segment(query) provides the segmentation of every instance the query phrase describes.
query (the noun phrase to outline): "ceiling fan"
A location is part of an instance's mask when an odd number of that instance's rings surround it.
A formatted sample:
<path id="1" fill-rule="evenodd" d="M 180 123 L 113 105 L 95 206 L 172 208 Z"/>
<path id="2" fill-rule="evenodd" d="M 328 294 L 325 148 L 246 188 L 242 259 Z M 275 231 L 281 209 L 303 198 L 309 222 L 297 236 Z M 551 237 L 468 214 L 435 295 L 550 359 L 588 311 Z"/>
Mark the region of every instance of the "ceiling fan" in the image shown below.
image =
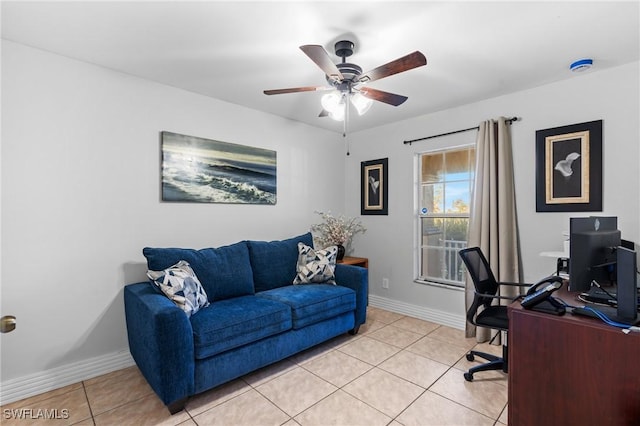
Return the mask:
<path id="1" fill-rule="evenodd" d="M 304 45 L 299 47 L 325 74 L 329 85 L 319 86 L 313 86 L 268 90 L 263 91 L 268 95 L 315 91 L 332 91 L 322 97 L 322 103 L 323 109 L 319 116 L 323 117 L 327 115 L 342 122 L 348 114 L 347 101 L 348 98 L 361 116 L 370 108 L 373 100 L 385 103 L 394 106 L 398 106 L 405 102 L 408 97 L 367 87 L 367 83 L 422 66 L 427 64 L 425 56 L 421 52 L 416 51 L 364 73 L 361 67 L 353 63 L 346 62 L 346 58 L 353 54 L 354 42 L 343 40 L 335 43 L 335 54 L 343 59 L 341 63 L 334 64 L 325 49 L 319 45 Z"/>

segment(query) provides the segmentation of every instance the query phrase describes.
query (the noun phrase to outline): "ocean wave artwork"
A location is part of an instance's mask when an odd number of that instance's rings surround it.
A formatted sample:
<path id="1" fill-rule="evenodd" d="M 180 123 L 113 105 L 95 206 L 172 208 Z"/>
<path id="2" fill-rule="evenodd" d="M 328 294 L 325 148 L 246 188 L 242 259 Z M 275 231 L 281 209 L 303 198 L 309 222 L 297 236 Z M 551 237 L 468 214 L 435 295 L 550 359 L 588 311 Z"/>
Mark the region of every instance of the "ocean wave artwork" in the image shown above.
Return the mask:
<path id="1" fill-rule="evenodd" d="M 276 204 L 277 186 L 277 162 L 276 151 L 162 131 L 161 135 L 162 143 L 162 201 L 250 204 Z"/>

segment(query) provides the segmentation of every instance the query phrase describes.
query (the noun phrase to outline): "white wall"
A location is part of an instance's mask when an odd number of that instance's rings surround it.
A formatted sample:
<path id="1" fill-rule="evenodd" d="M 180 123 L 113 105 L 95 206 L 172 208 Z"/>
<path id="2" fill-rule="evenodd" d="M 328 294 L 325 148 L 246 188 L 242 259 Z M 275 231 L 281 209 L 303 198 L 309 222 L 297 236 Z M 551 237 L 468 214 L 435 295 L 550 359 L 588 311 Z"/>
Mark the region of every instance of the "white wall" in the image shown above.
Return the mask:
<path id="1" fill-rule="evenodd" d="M 355 238 L 354 254 L 370 257 L 370 302 L 461 327 L 464 311 L 462 293 L 414 283 L 414 225 L 413 155 L 419 151 L 475 141 L 474 132 L 405 146 L 401 141 L 472 126 L 487 118 L 516 115 L 523 119 L 512 126 L 516 172 L 517 200 L 526 279 L 532 281 L 554 270 L 553 260 L 538 257 L 540 251 L 561 249 L 561 232 L 567 229 L 569 213 L 535 213 L 534 153 L 535 130 L 599 119 L 604 119 L 604 214 L 617 214 L 625 237 L 640 242 L 639 112 L 639 63 L 606 71 L 592 72 L 558 83 L 349 135 L 352 156 L 345 157 L 343 136 L 9 42 L 2 41 L 2 144 L 1 148 L 2 222 L 1 314 L 18 316 L 18 329 L 0 337 L 2 399 L 12 387 L 12 396 L 27 396 L 39 379 L 42 390 L 63 385 L 60 377 L 83 379 L 101 363 L 92 360 L 127 351 L 122 295 L 123 284 L 144 279 L 145 266 L 141 251 L 143 246 L 217 246 L 245 239 L 276 239 L 304 232 L 316 221 L 315 209 L 360 216 L 360 161 L 389 157 L 390 183 L 389 216 L 362 216 L 368 232 Z M 276 206 L 160 203 L 160 131 L 164 130 L 276 150 L 278 154 L 278 202 Z M 390 279 L 390 290 L 381 289 L 382 277 Z"/>
<path id="2" fill-rule="evenodd" d="M 145 279 L 146 266 L 141 251 L 144 246 L 214 247 L 246 239 L 280 239 L 306 232 L 319 219 L 314 210 L 330 210 L 343 213 L 344 147 L 341 135 L 273 116 L 9 42 L 2 41 L 2 315 L 16 315 L 17 330 L 1 336 L 2 383 L 127 349 L 122 293 L 124 284 Z M 160 202 L 160 134 L 162 130 L 277 150 L 278 186 L 276 206 L 172 203 Z"/>
<path id="3" fill-rule="evenodd" d="M 346 201 L 348 214 L 357 215 L 360 210 L 360 161 L 389 157 L 389 216 L 363 216 L 368 233 L 357 237 L 355 250 L 360 255 L 369 257 L 371 300 L 434 318 L 447 314 L 459 317 L 459 327 L 464 325 L 464 302 L 462 292 L 414 283 L 414 229 L 415 224 L 413 163 L 414 153 L 447 146 L 454 146 L 475 141 L 476 131 L 404 145 L 403 141 L 475 126 L 481 121 L 490 118 L 519 116 L 522 120 L 512 124 L 512 132 L 517 204 L 525 282 L 533 282 L 555 271 L 555 259 L 539 257 L 540 251 L 562 251 L 562 231 L 568 231 L 569 217 L 589 215 L 589 213 L 535 213 L 535 130 L 603 119 L 603 211 L 598 215 L 617 215 L 624 238 L 640 243 L 640 183 L 639 66 L 638 62 L 608 70 L 575 75 L 564 81 L 424 116 L 351 135 L 352 144 L 351 155 L 348 159 L 346 179 L 348 183 Z M 390 289 L 381 289 L 382 278 L 389 278 Z"/>

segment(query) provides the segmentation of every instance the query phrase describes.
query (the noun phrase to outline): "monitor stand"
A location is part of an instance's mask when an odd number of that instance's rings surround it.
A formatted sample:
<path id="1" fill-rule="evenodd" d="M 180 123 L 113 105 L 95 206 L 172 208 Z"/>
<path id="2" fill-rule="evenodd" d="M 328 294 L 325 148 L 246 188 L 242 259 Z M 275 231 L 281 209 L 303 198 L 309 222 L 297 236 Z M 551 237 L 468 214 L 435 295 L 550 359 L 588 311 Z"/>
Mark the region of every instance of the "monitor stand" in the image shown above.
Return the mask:
<path id="1" fill-rule="evenodd" d="M 610 290 L 604 290 L 596 286 L 592 285 L 588 292 L 581 294 L 581 298 L 588 302 L 595 303 L 612 306 L 614 307 L 617 306 L 617 294 L 613 287 L 610 287 Z"/>

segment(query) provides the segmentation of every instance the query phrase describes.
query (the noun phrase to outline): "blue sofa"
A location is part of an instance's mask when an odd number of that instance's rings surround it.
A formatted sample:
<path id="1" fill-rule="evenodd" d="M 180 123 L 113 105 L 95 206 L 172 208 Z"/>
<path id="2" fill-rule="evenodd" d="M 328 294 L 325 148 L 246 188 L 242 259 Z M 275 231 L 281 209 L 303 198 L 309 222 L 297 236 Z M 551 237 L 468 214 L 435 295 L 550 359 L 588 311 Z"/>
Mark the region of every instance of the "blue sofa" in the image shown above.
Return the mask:
<path id="1" fill-rule="evenodd" d="M 130 351 L 142 374 L 172 414 L 182 410 L 188 398 L 347 332 L 354 334 L 365 321 L 368 295 L 368 276 L 366 268 L 336 264 L 335 278 L 336 284 L 310 284 L 292 285 L 296 272 L 299 241 L 313 248 L 312 234 L 307 234 L 280 241 L 244 241 L 228 246 L 198 250 L 174 248 L 147 248 L 143 250 L 150 270 L 160 271 L 182 260 L 188 262 L 207 294 L 209 305 L 189 316 L 149 281 L 124 286 L 124 302 Z"/>

